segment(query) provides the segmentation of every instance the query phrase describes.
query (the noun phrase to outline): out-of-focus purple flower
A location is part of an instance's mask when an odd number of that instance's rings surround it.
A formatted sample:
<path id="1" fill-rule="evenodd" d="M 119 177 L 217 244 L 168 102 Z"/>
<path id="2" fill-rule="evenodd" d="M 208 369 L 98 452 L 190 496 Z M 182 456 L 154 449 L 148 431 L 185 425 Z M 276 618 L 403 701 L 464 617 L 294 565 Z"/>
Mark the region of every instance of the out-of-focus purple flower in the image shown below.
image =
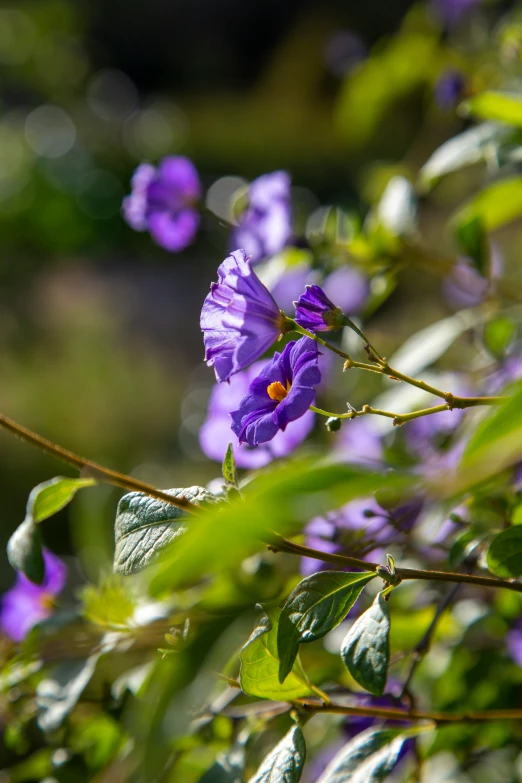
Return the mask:
<path id="1" fill-rule="evenodd" d="M 337 76 L 342 76 L 348 73 L 360 62 L 367 56 L 367 49 L 363 41 L 359 35 L 352 31 L 348 30 L 339 30 L 330 37 L 327 42 L 324 49 L 324 58 L 325 64 L 329 71 Z"/>
<path id="2" fill-rule="evenodd" d="M 253 448 L 245 443 L 239 444 L 237 437 L 231 430 L 232 422 L 229 412 L 238 407 L 248 392 L 249 386 L 267 365 L 269 361 L 259 361 L 244 371 L 233 376 L 227 384 L 215 384 L 210 397 L 207 417 L 200 430 L 199 437 L 200 446 L 207 457 L 222 462 L 229 443 L 233 443 L 236 464 L 243 468 L 260 468 L 276 458 L 288 455 L 307 437 L 314 425 L 315 415 L 312 411 L 307 411 L 303 416 L 289 424 L 285 431 L 279 431 L 271 441 Z"/>
<path id="3" fill-rule="evenodd" d="M 324 280 L 321 286 L 326 295 L 338 305 L 344 313 L 349 315 L 359 313 L 364 308 L 370 292 L 370 288 L 368 280 L 359 270 L 352 266 L 343 265 L 333 272 Z"/>
<path id="4" fill-rule="evenodd" d="M 213 366 L 218 381 L 227 381 L 234 374 L 245 368 L 261 356 L 278 338 L 285 329 L 285 316 L 279 309 L 270 293 L 261 282 L 251 267 L 244 250 L 236 250 L 228 256 L 218 269 L 219 282 L 211 284 L 210 294 L 206 297 L 202 310 L 200 324 L 204 335 L 205 357 L 208 366 Z"/>
<path id="5" fill-rule="evenodd" d="M 452 69 L 448 69 L 440 76 L 435 85 L 434 92 L 435 101 L 440 108 L 444 110 L 450 110 L 461 100 L 463 93 L 465 84 L 463 76 L 458 70 Z"/>
<path id="6" fill-rule="evenodd" d="M 42 585 L 36 585 L 25 577 L 22 573 L 18 572 L 15 586 L 5 593 L 1 599 L 0 616 L 0 629 L 16 642 L 23 640 L 32 627 L 52 614 L 55 597 L 61 592 L 65 585 L 67 572 L 67 567 L 59 558 L 44 548 L 43 553 L 45 568 L 45 576 Z"/>
<path id="7" fill-rule="evenodd" d="M 307 285 L 305 291 L 294 304 L 296 310 L 295 315 L 295 319 L 298 324 L 304 328 L 313 331 L 332 331 L 337 330 L 343 326 L 345 318 L 340 308 L 335 305 L 326 295 L 324 291 L 317 285 Z"/>
<path id="8" fill-rule="evenodd" d="M 515 664 L 520 667 L 522 667 L 522 620 L 519 619 L 512 629 L 507 633 L 506 638 L 508 651 Z"/>
<path id="9" fill-rule="evenodd" d="M 466 258 L 459 258 L 449 274 L 444 278 L 442 286 L 444 296 L 451 307 L 458 309 L 479 305 L 494 288 L 494 280 L 502 274 L 504 263 L 497 247 L 492 246 L 490 280 L 482 276 L 473 266 L 471 261 Z"/>
<path id="10" fill-rule="evenodd" d="M 371 417 L 361 417 L 344 421 L 340 432 L 335 437 L 334 456 L 338 459 L 349 463 L 367 465 L 380 465 L 383 461 L 383 441 L 381 433 L 376 427 Z"/>
<path id="11" fill-rule="evenodd" d="M 380 506 L 374 498 L 370 498 L 354 500 L 335 511 L 329 512 L 323 517 L 317 517 L 311 520 L 306 527 L 306 546 L 330 553 L 340 552 L 355 556 L 363 557 L 372 554 L 379 560 L 382 548 L 400 539 L 402 534 L 409 532 L 417 520 L 422 507 L 422 501 L 414 500 L 389 511 Z M 318 570 L 320 561 L 309 558 L 301 558 L 301 571 L 305 574 L 313 573 Z"/>
<path id="12" fill-rule="evenodd" d="M 147 163 L 141 164 L 136 170 L 131 180 L 132 193 L 123 200 L 122 208 L 125 220 L 135 231 L 148 231 L 156 243 L 170 252 L 180 252 L 193 241 L 199 225 L 199 214 L 193 205 L 201 197 L 201 185 L 197 171 L 190 160 L 183 156 L 165 157 L 157 167 Z"/>
<path id="13" fill-rule="evenodd" d="M 444 24 L 448 26 L 452 26 L 456 24 L 475 6 L 479 4 L 482 0 L 432 0 L 431 4 L 435 14 L 440 20 Z"/>
<path id="14" fill-rule="evenodd" d="M 288 424 L 303 416 L 315 400 L 316 388 L 321 379 L 318 363 L 318 352 L 316 342 L 310 338 L 305 337 L 289 342 L 281 353 L 276 352 L 271 360 L 261 372 L 251 383 L 247 394 L 240 403 L 238 410 L 231 413 L 233 430 L 241 443 L 246 441 L 251 447 L 272 440 L 279 430 L 285 431 Z"/>
<path id="15" fill-rule="evenodd" d="M 292 236 L 290 187 L 291 183 L 289 175 L 283 171 L 277 171 L 272 173 L 263 175 L 252 182 L 248 191 L 248 205 L 233 233 L 233 241 L 235 246 L 244 248 L 254 263 L 279 252 L 290 243 Z"/>

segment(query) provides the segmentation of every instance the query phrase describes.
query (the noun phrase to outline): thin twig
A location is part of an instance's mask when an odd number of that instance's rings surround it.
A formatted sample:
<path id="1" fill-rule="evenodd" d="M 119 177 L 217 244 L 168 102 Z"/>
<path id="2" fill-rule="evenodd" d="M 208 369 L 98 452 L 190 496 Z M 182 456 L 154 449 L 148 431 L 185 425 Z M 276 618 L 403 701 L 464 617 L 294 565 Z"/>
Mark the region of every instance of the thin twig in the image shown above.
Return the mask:
<path id="1" fill-rule="evenodd" d="M 402 580 L 410 580 L 415 579 L 427 581 L 438 581 L 462 584 L 472 584 L 483 587 L 502 588 L 522 593 L 522 582 L 514 581 L 507 581 L 491 577 L 439 571 L 396 567 L 395 574 Z M 312 558 L 326 562 L 330 562 L 342 566 L 377 572 L 383 567 L 379 564 L 343 555 L 329 553 L 291 542 L 276 533 L 272 533 L 268 545 L 274 550 Z"/>
<path id="2" fill-rule="evenodd" d="M 318 714 L 325 714 L 329 713 L 361 716 L 392 720 L 404 720 L 413 722 L 425 720 L 437 723 L 476 722 L 496 720 L 522 720 L 522 709 L 511 709 L 480 711 L 448 712 L 426 711 L 413 709 L 368 707 L 354 707 L 331 703 L 327 704 L 305 700 L 299 700 L 293 703 L 303 711 Z"/>
<path id="3" fill-rule="evenodd" d="M 0 426 L 16 435 L 24 441 L 36 446 L 45 452 L 79 469 L 85 471 L 104 482 L 133 491 L 138 491 L 161 500 L 193 514 L 200 513 L 199 506 L 191 502 L 183 496 L 174 497 L 162 491 L 147 483 L 108 468 L 74 453 L 24 427 L 5 415 L 0 414 Z"/>

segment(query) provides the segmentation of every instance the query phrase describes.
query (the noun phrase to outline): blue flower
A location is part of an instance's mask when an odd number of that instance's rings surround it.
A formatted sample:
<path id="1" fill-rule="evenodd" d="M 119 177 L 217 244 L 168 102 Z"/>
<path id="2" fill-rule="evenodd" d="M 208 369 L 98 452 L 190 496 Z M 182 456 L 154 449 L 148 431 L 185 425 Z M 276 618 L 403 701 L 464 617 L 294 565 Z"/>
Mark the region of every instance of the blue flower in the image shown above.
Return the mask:
<path id="1" fill-rule="evenodd" d="M 147 163 L 140 164 L 132 177 L 132 193 L 123 200 L 122 208 L 125 220 L 135 231 L 148 231 L 157 244 L 171 252 L 180 252 L 194 240 L 199 224 L 199 214 L 193 205 L 201 197 L 201 185 L 197 171 L 191 161 L 184 156 L 165 157 L 157 168 Z"/>
<path id="2" fill-rule="evenodd" d="M 271 295 L 252 269 L 244 250 L 235 250 L 218 268 L 218 283 L 212 283 L 210 293 L 206 298 L 202 310 L 200 324 L 204 335 L 205 357 L 208 366 L 214 367 L 217 381 L 229 380 L 230 376 L 247 367 L 262 355 L 279 337 L 285 330 L 285 316 L 279 309 Z"/>
<path id="3" fill-rule="evenodd" d="M 318 355 L 317 344 L 310 338 L 305 337 L 288 343 L 282 353 L 275 353 L 271 361 L 251 383 L 248 392 L 239 405 L 239 409 L 231 413 L 233 423 L 232 430 L 238 437 L 240 443 L 247 442 L 251 447 L 269 441 L 281 430 L 284 431 L 289 423 L 303 416 L 315 400 L 316 388 L 321 379 L 318 363 Z"/>

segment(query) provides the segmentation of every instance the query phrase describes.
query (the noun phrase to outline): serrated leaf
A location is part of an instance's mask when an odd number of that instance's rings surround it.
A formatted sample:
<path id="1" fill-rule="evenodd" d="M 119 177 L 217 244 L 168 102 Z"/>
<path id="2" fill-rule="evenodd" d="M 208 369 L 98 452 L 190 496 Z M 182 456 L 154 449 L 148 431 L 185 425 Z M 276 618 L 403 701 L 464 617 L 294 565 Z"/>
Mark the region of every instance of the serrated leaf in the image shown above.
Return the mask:
<path id="1" fill-rule="evenodd" d="M 249 783 L 296 783 L 300 780 L 306 756 L 306 745 L 300 726 L 294 726 L 264 760 L 255 775 L 250 779 Z"/>
<path id="2" fill-rule="evenodd" d="M 222 473 L 226 486 L 237 488 L 237 476 L 236 467 L 232 443 L 229 443 L 227 449 L 222 465 Z"/>
<path id="3" fill-rule="evenodd" d="M 26 518 L 30 518 L 36 523 L 40 522 L 55 514 L 67 505 L 71 501 L 78 490 L 82 488 L 95 485 L 98 482 L 93 478 L 72 478 L 59 476 L 38 485 L 31 491 L 28 499 L 26 511 Z"/>
<path id="4" fill-rule="evenodd" d="M 132 492 L 123 496 L 118 505 L 115 524 L 115 538 L 114 571 L 126 575 L 142 570 L 157 556 L 158 552 L 185 532 L 188 515 L 181 509 L 168 503 L 138 492 Z M 202 487 L 194 486 L 187 488 L 179 488 L 163 490 L 174 497 L 183 496 L 193 502 L 215 501 L 216 497 Z"/>
<path id="5" fill-rule="evenodd" d="M 9 539 L 7 546 L 7 554 L 10 565 L 17 571 L 21 572 L 32 582 L 39 584 L 43 583 L 45 575 L 45 565 L 43 557 L 41 537 L 39 529 L 30 518 L 26 518 L 17 528 Z"/>
<path id="6" fill-rule="evenodd" d="M 487 554 L 487 564 L 489 569 L 498 576 L 502 578 L 515 578 L 522 575 L 522 526 L 518 525 L 507 529 L 498 534 L 492 541 Z"/>
<path id="7" fill-rule="evenodd" d="M 383 694 L 386 684 L 390 650 L 389 636 L 390 632 L 390 619 L 389 606 L 380 592 L 371 607 L 361 615 L 353 625 L 343 642 L 341 649 L 341 657 L 353 678 L 365 689 L 374 695 L 379 696 Z"/>
<path id="8" fill-rule="evenodd" d="M 317 783 L 380 783 L 392 770 L 399 758 L 403 745 L 409 734 L 418 732 L 409 732 L 404 729 L 391 729 L 377 730 L 370 728 L 356 736 L 337 754 L 324 771 Z"/>
<path id="9" fill-rule="evenodd" d="M 282 609 L 277 639 L 277 647 L 280 659 L 279 681 L 283 682 L 291 669 L 297 653 L 299 643 L 314 641 L 324 636 L 341 622 L 355 602 L 366 584 L 377 576 L 372 572 L 349 573 L 338 571 L 322 571 L 302 580 L 292 592 Z"/>
<path id="10" fill-rule="evenodd" d="M 488 155 L 502 143 L 505 143 L 516 135 L 513 129 L 497 123 L 489 122 L 472 128 L 458 135 L 441 145 L 430 157 L 420 171 L 419 182 L 422 188 L 429 188 L 441 177 L 451 172 L 476 163 L 486 159 Z"/>
<path id="11" fill-rule="evenodd" d="M 291 671 L 283 684 L 279 683 L 279 657 L 277 651 L 277 639 L 278 627 L 281 610 L 276 608 L 270 615 L 264 614 L 240 653 L 241 666 L 240 673 L 240 682 L 242 690 L 247 694 L 261 698 L 288 701 L 312 695 L 316 692 L 303 669 L 298 657 L 294 661 Z"/>
<path id="12" fill-rule="evenodd" d="M 486 91 L 472 98 L 464 103 L 461 107 L 467 112 L 483 119 L 507 123 L 507 124 L 522 128 L 522 99 L 519 94 L 490 91 Z"/>

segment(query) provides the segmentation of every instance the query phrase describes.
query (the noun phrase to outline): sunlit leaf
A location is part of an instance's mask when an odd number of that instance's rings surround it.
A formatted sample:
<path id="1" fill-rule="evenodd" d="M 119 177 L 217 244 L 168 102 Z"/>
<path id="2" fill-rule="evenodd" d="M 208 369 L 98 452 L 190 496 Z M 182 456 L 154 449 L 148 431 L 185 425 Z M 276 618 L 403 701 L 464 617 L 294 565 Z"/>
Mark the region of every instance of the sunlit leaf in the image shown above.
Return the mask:
<path id="1" fill-rule="evenodd" d="M 522 177 L 517 176 L 497 181 L 488 186 L 475 196 L 454 215 L 451 222 L 456 232 L 462 231 L 465 225 L 475 220 L 480 219 L 486 231 L 493 231 L 511 222 L 522 215 Z"/>
<path id="2" fill-rule="evenodd" d="M 462 109 L 482 119 L 497 121 L 522 128 L 522 98 L 521 94 L 487 91 L 473 97 L 462 105 Z"/>
<path id="3" fill-rule="evenodd" d="M 241 663 L 240 680 L 241 688 L 245 693 L 262 698 L 277 700 L 292 700 L 312 695 L 316 692 L 306 675 L 297 656 L 295 660 L 291 671 L 283 684 L 279 683 L 279 657 L 277 651 L 277 639 L 278 627 L 281 610 L 277 609 L 270 612 L 270 617 L 265 614 L 260 620 L 240 654 Z"/>
<path id="4" fill-rule="evenodd" d="M 314 641 L 324 636 L 342 621 L 359 596 L 366 584 L 377 576 L 372 572 L 348 573 L 340 571 L 322 571 L 302 580 L 292 592 L 282 608 L 277 639 L 277 647 L 281 663 L 279 675 L 280 682 L 284 681 L 291 669 L 300 643 Z"/>
<path id="5" fill-rule="evenodd" d="M 488 568 L 499 577 L 506 578 L 515 578 L 522 575 L 522 528 L 519 524 L 503 531 L 496 536 L 491 543 L 487 553 L 487 560 Z"/>
<path id="6" fill-rule="evenodd" d="M 71 501 L 78 490 L 82 488 L 95 485 L 98 482 L 93 478 L 71 478 L 59 476 L 38 485 L 30 492 L 26 512 L 26 517 L 30 518 L 35 522 L 40 522 L 55 514 L 63 508 Z"/>
<path id="7" fill-rule="evenodd" d="M 380 696 L 384 691 L 386 684 L 390 650 L 389 636 L 390 632 L 390 615 L 388 605 L 381 592 L 379 593 L 372 606 L 361 615 L 353 625 L 342 643 L 341 656 L 351 675 L 364 689 L 375 695 Z"/>
<path id="8" fill-rule="evenodd" d="M 129 574 L 141 570 L 153 560 L 161 549 L 184 533 L 189 519 L 187 514 L 183 510 L 164 501 L 159 500 L 138 492 L 132 492 L 122 497 L 118 505 L 115 524 L 115 540 L 114 571 L 123 574 Z M 169 489 L 164 491 L 175 497 L 183 496 L 189 500 L 198 502 L 215 501 L 215 496 L 201 487 Z"/>
<path id="9" fill-rule="evenodd" d="M 26 518 L 16 529 L 9 539 L 7 546 L 7 554 L 10 565 L 16 570 L 21 572 L 31 581 L 37 584 L 43 584 L 45 573 L 45 568 L 40 531 L 30 518 Z"/>
<path id="10" fill-rule="evenodd" d="M 402 236 L 413 232 L 416 228 L 417 214 L 417 199 L 412 185 L 405 177 L 395 176 L 390 180 L 376 209 L 376 216 L 384 227 L 394 236 Z"/>
<path id="11" fill-rule="evenodd" d="M 264 760 L 255 775 L 250 779 L 249 783 L 296 783 L 300 780 L 306 756 L 306 745 L 300 726 L 294 726 Z"/>
<path id="12" fill-rule="evenodd" d="M 237 487 L 237 475 L 232 442 L 229 443 L 227 449 L 222 465 L 222 474 L 226 485 L 232 487 Z"/>

